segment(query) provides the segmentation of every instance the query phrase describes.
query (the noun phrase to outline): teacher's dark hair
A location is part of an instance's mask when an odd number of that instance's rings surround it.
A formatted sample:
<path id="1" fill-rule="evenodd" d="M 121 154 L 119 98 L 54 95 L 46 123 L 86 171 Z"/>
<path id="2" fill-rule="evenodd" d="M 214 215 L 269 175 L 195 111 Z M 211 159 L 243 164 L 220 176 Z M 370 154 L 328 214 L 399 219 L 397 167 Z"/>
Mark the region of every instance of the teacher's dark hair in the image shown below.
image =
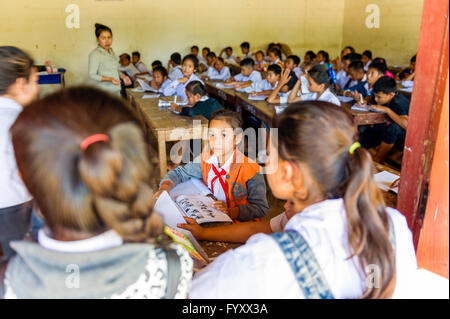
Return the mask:
<path id="1" fill-rule="evenodd" d="M 95 34 L 97 38 L 100 36 L 101 32 L 106 31 L 110 33 L 112 37 L 112 30 L 108 27 L 102 24 L 96 23 L 95 26 Z"/>

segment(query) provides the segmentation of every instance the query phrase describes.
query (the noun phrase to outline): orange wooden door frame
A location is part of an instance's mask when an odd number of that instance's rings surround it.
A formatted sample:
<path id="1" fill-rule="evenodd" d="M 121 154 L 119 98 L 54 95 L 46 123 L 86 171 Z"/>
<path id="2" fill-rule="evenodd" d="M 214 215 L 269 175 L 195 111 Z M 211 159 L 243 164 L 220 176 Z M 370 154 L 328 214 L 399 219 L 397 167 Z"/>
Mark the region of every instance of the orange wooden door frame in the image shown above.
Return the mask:
<path id="1" fill-rule="evenodd" d="M 406 137 L 402 167 L 397 209 L 404 214 L 413 233 L 415 247 L 417 247 L 426 209 L 431 170 L 438 132 L 439 125 L 446 88 L 449 64 L 449 40 L 448 25 L 449 3 L 445 0 L 425 0 L 423 9 L 417 56 L 415 83 L 411 101 L 408 126 Z"/>

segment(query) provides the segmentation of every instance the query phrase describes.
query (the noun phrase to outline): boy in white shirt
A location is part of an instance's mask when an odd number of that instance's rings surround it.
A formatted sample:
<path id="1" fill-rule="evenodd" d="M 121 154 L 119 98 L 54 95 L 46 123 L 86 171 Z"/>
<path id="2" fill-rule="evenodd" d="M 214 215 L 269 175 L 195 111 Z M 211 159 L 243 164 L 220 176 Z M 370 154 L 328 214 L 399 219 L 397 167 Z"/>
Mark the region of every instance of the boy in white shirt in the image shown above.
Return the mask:
<path id="1" fill-rule="evenodd" d="M 119 64 L 120 62 L 119 71 L 120 71 L 124 73 L 132 79 L 135 80 L 135 76 L 139 74 L 140 73 L 138 69 L 131 63 L 131 58 L 129 54 L 123 53 L 120 57 L 120 59 Z"/>
<path id="2" fill-rule="evenodd" d="M 140 59 L 140 54 L 138 51 L 134 51 L 132 54 L 132 61 L 133 65 L 137 68 L 139 72 L 143 74 L 147 74 L 148 72 L 148 71 L 145 65 Z"/>
<path id="3" fill-rule="evenodd" d="M 214 65 L 214 70 L 211 72 L 207 72 L 212 74 L 210 74 L 204 77 L 201 78 L 207 80 L 209 79 L 212 80 L 216 80 L 225 81 L 230 78 L 231 75 L 229 67 L 225 66 L 223 58 L 220 57 L 215 60 Z M 207 70 L 209 71 L 211 68 Z"/>
<path id="4" fill-rule="evenodd" d="M 236 89 L 242 88 L 250 85 L 255 82 L 258 82 L 262 80 L 261 73 L 253 69 L 255 64 L 253 59 L 249 58 L 245 58 L 240 62 L 241 72 L 233 77 L 230 77 L 227 81 L 227 83 L 234 84 Z"/>
<path id="5" fill-rule="evenodd" d="M 236 58 L 237 57 L 232 54 L 233 53 L 233 49 L 231 47 L 227 47 L 223 49 L 222 49 L 219 55 L 219 57 L 223 57 L 225 62 L 227 63 L 234 64 L 238 63 Z M 225 56 L 224 54 L 225 52 Z"/>
<path id="6" fill-rule="evenodd" d="M 288 70 L 289 69 L 294 72 L 298 79 L 300 79 L 300 77 L 302 74 L 302 72 L 299 66 L 301 61 L 299 57 L 296 55 L 292 55 L 288 56 L 285 63 L 285 66 Z"/>
<path id="7" fill-rule="evenodd" d="M 170 56 L 170 59 L 168 65 L 167 71 L 169 75 L 168 76 L 171 81 L 173 81 L 180 77 L 183 73 L 182 74 L 181 60 L 181 56 L 177 51 Z"/>

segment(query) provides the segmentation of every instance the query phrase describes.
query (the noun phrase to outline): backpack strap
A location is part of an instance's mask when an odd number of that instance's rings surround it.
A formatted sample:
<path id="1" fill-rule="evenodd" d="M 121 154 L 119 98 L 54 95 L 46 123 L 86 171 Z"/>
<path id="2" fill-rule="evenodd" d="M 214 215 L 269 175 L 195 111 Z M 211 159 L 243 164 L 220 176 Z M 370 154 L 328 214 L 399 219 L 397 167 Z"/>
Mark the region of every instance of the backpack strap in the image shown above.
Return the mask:
<path id="1" fill-rule="evenodd" d="M 284 232 L 274 233 L 270 235 L 277 243 L 281 249 L 293 272 L 297 280 L 297 282 L 306 299 L 334 299 L 334 296 L 329 288 L 320 266 L 309 246 L 301 234 L 295 231 L 288 231 Z"/>
<path id="2" fill-rule="evenodd" d="M 166 248 L 167 268 L 167 283 L 166 294 L 164 299 L 174 299 L 177 291 L 180 280 L 181 274 L 181 266 L 180 259 L 178 255 L 174 249 Z"/>

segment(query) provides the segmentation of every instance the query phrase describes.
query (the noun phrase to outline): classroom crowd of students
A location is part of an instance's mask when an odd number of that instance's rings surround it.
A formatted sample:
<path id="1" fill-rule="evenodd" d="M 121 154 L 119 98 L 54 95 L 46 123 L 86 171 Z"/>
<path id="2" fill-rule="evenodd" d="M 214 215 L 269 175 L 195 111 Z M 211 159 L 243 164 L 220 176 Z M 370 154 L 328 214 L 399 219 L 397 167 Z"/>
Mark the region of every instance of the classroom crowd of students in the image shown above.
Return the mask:
<path id="1" fill-rule="evenodd" d="M 408 121 L 409 101 L 397 92 L 397 85 L 383 58 L 373 58 L 370 50 L 358 55 L 352 47 L 345 47 L 340 56 L 332 61 L 326 51 L 306 52 L 303 61 L 297 56 L 283 53 L 279 44 L 271 44 L 266 52 L 252 52 L 248 42 L 241 43 L 242 57 L 234 56 L 230 46 L 217 55 L 208 48 L 191 47 L 191 53 L 183 57 L 177 52 L 171 54 L 167 67 L 155 60 L 149 73 L 138 51 L 117 57 L 112 49 L 112 30 L 96 23 L 97 48 L 89 56 L 89 76 L 98 86 L 70 87 L 37 100 L 37 75 L 30 56 L 18 48 L 0 46 L 0 219 L 6 223 L 9 217 L 24 211 L 42 219 L 35 241 L 20 240 L 26 234 L 19 225 L 15 234 L 0 237 L 4 254 L 10 259 L 0 265 L 0 297 L 7 298 L 379 298 L 399 297 L 408 290 L 417 267 L 411 233 L 402 214 L 386 205 L 373 177 L 372 156 L 366 148 L 379 146 L 374 158 L 381 161 L 393 147 L 401 147 Z M 132 86 L 139 75 L 152 76 L 146 82 L 163 96 L 178 96 L 187 106 L 171 105 L 174 110 L 188 116 L 203 115 L 209 119 L 208 150 L 201 153 L 200 160 L 172 169 L 157 186 L 154 154 L 146 143 L 140 122 L 119 95 L 122 86 Z M 193 260 L 182 247 L 171 242 L 163 230 L 164 222 L 152 208 L 160 194 L 191 178 L 201 179 L 215 197 L 214 206 L 236 221 L 232 225 L 204 228 L 190 218 L 177 227 L 189 230 L 197 239 L 246 243 L 239 248 L 225 252 L 193 277 Z M 203 81 L 208 79 L 223 81 L 253 95 L 266 95 L 268 103 L 290 103 L 276 120 L 277 140 L 269 133 L 267 175 L 261 174 L 261 166 L 242 152 L 244 118 L 238 113 L 225 109 L 207 94 Z M 350 114 L 341 107 L 339 95 L 353 96 L 360 105 L 386 113 L 393 122 L 387 125 L 356 127 Z M 269 209 L 266 180 L 273 196 L 286 201 L 285 212 L 265 221 Z M 75 290 L 66 283 L 68 264 L 78 266 L 81 281 Z M 379 267 L 375 285 L 367 282 L 371 266 Z M 400 78 L 414 78 L 415 57 L 409 69 L 399 74 Z M 239 64 L 241 72 L 232 76 L 228 64 Z"/>

